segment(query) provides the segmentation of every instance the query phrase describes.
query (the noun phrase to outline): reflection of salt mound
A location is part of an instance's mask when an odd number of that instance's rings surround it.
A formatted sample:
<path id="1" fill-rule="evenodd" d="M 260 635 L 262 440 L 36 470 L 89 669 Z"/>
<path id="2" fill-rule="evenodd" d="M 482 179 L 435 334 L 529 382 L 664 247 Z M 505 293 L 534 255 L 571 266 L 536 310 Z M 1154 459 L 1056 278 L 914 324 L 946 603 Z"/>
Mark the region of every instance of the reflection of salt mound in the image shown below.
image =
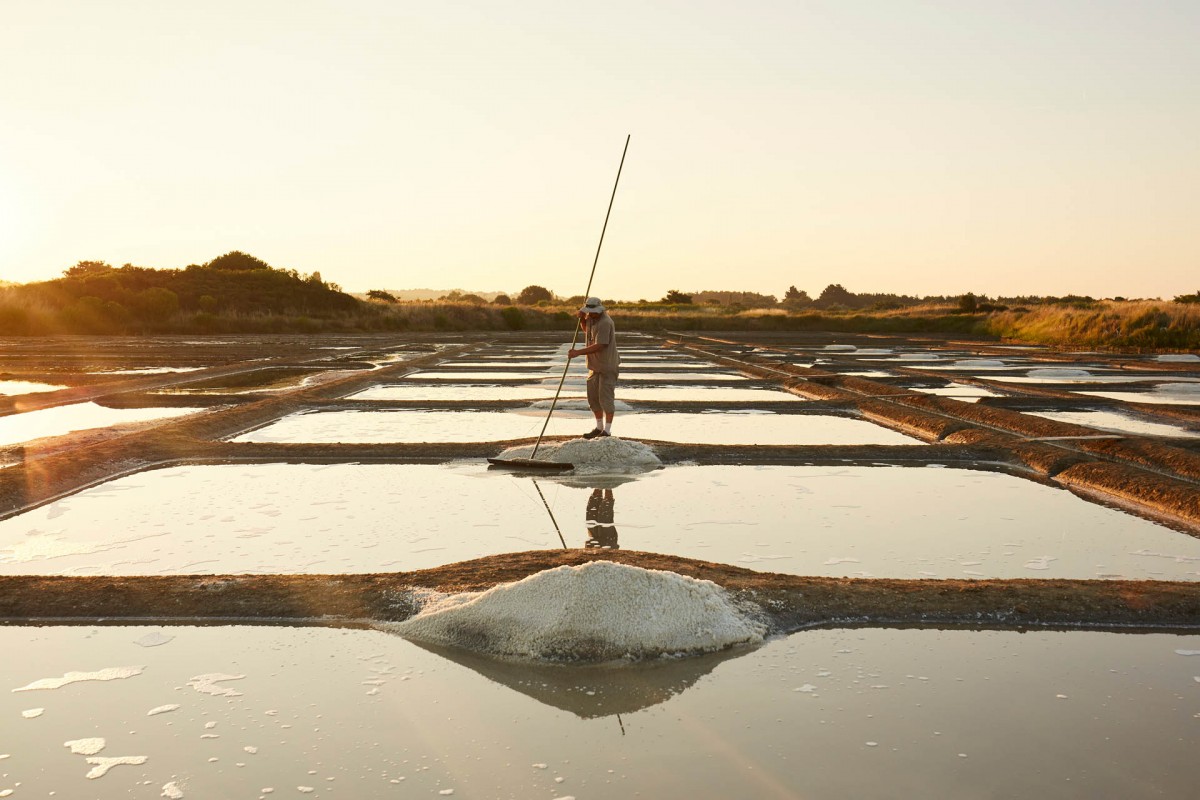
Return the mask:
<path id="1" fill-rule="evenodd" d="M 686 690 L 725 661 L 750 653 L 752 648 L 742 647 L 681 659 L 658 659 L 643 661 L 635 665 L 622 662 L 598 664 L 570 664 L 523 661 L 496 658 L 456 648 L 440 647 L 416 641 L 416 645 L 476 672 L 493 681 L 545 704 L 587 719 L 635 712 L 667 701 Z"/>
<path id="2" fill-rule="evenodd" d="M 822 350 L 834 352 L 851 352 L 857 350 L 857 346 L 846 344 L 828 344 Z"/>
<path id="3" fill-rule="evenodd" d="M 1030 369 L 1027 373 L 1028 377 L 1035 378 L 1071 378 L 1090 377 L 1091 373 L 1086 370 L 1069 368 L 1040 368 L 1036 369 Z"/>
<path id="4" fill-rule="evenodd" d="M 1195 362 L 1200 361 L 1200 355 L 1188 353 L 1189 354 L 1161 354 L 1156 357 L 1156 361 L 1163 362 Z"/>
<path id="5" fill-rule="evenodd" d="M 941 356 L 930 353 L 902 353 L 897 356 L 897 360 L 904 361 L 926 361 L 941 360 Z"/>
<path id="6" fill-rule="evenodd" d="M 964 367 L 987 368 L 1000 368 L 1008 366 L 1003 361 L 991 359 L 968 359 L 956 361 L 956 366 Z"/>
<path id="7" fill-rule="evenodd" d="M 634 440 L 626 440 L 610 436 L 590 440 L 576 439 L 560 443 L 544 443 L 538 449 L 537 460 L 574 464 L 577 471 L 600 472 L 638 472 L 661 467 L 661 462 L 649 446 Z M 522 445 L 509 448 L 501 452 L 498 457 L 505 460 L 530 458 L 534 445 Z"/>
<path id="8" fill-rule="evenodd" d="M 665 571 L 648 570 L 599 560 L 578 567 L 565 566 L 537 573 L 516 583 L 500 585 L 482 593 L 442 596 L 412 618 L 393 627 L 401 636 L 429 644 L 457 647 L 495 655 L 538 660 L 594 662 L 710 652 L 736 645 L 762 641 L 766 628 L 743 612 L 721 586 Z"/>

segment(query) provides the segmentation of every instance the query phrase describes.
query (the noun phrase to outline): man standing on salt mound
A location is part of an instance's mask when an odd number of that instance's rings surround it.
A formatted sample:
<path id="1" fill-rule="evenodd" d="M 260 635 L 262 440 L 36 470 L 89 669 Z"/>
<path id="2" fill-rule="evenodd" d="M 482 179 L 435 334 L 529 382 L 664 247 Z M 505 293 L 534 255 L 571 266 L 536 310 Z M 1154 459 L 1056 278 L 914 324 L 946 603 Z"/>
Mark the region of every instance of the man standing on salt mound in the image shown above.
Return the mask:
<path id="1" fill-rule="evenodd" d="M 582 436 L 586 439 L 611 435 L 611 428 L 615 412 L 615 388 L 618 376 L 620 359 L 616 343 L 615 326 L 599 297 L 589 297 L 578 313 L 585 335 L 586 346 L 578 349 L 573 348 L 567 353 L 570 359 L 586 354 L 588 367 L 587 390 L 588 404 L 595 417 L 595 429 Z"/>

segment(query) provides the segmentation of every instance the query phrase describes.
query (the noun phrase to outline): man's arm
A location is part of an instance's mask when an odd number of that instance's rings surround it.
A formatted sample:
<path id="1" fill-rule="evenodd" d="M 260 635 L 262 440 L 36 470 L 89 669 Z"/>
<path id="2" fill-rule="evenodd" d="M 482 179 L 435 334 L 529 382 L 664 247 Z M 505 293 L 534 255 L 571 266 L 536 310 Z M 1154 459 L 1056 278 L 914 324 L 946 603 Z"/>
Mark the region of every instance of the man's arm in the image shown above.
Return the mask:
<path id="1" fill-rule="evenodd" d="M 581 355 L 586 355 L 598 352 L 609 346 L 607 342 L 599 342 L 583 348 L 569 350 L 568 355 L 569 358 L 574 358 Z"/>

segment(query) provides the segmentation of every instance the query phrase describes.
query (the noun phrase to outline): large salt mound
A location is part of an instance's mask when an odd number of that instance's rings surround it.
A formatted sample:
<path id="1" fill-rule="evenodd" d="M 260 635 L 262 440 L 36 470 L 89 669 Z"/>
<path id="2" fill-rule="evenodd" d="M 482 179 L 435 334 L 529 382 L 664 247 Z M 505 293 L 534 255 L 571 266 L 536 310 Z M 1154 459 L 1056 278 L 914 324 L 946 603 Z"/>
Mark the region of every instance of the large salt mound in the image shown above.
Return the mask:
<path id="1" fill-rule="evenodd" d="M 660 467 L 661 462 L 649 446 L 634 440 L 625 440 L 611 436 L 588 440 L 580 438 L 560 443 L 544 443 L 538 448 L 537 460 L 573 464 L 577 471 L 594 472 L 639 472 Z M 499 454 L 499 459 L 529 459 L 533 451 L 533 445 L 523 445 L 506 449 Z"/>
<path id="2" fill-rule="evenodd" d="M 650 570 L 597 560 L 577 567 L 565 566 L 537 573 L 515 583 L 499 585 L 485 592 L 437 596 L 415 616 L 392 627 L 400 636 L 428 644 L 456 647 L 501 656 L 536 660 L 595 662 L 711 652 L 739 644 L 761 642 L 766 628 L 739 608 L 725 590 L 713 583 L 663 571 Z"/>

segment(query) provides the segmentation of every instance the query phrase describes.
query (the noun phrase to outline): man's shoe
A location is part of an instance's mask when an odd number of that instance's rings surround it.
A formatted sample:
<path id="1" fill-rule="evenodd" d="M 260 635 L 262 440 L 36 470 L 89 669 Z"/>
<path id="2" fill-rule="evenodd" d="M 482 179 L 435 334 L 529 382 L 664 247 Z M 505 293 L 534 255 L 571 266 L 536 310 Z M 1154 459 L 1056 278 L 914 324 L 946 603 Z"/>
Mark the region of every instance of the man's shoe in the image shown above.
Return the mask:
<path id="1" fill-rule="evenodd" d="M 599 430 L 595 432 L 595 437 L 609 437 L 611 434 L 608 432 L 603 430 Z"/>
<path id="2" fill-rule="evenodd" d="M 606 435 L 603 430 L 594 429 L 582 435 L 582 438 L 587 439 L 591 439 L 600 436 Z"/>

